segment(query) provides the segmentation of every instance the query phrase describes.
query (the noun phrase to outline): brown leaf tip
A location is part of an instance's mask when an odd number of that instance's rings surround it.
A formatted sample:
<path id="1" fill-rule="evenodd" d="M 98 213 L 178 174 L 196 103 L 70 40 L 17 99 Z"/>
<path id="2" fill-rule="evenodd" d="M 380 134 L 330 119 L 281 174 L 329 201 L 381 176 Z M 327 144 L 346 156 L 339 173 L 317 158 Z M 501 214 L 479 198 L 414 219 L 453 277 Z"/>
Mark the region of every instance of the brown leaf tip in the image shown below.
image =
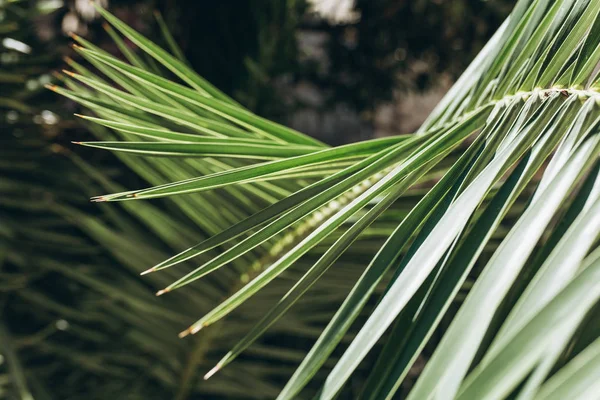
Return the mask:
<path id="1" fill-rule="evenodd" d="M 187 329 L 179 333 L 178 336 L 179 338 L 183 338 L 189 335 L 190 333 L 190 328 Z"/>

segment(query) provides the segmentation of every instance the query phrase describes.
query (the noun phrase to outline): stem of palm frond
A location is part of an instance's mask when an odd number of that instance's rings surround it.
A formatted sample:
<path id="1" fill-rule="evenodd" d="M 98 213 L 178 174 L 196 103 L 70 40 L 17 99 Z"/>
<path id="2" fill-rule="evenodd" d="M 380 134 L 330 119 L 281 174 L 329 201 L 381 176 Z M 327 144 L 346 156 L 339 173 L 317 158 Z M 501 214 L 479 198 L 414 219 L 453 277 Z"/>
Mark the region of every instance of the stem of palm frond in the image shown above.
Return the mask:
<path id="1" fill-rule="evenodd" d="M 299 224 L 293 231 L 288 233 L 274 243 L 267 254 L 253 263 L 252 268 L 253 271 L 262 271 L 274 261 L 280 257 L 286 250 L 294 246 L 316 229 L 319 224 L 333 215 L 385 176 L 387 172 L 391 171 L 393 167 L 388 168 L 374 175 L 357 185 L 351 190 L 312 213 L 307 219 Z M 248 282 L 250 277 L 246 277 L 243 281 Z"/>

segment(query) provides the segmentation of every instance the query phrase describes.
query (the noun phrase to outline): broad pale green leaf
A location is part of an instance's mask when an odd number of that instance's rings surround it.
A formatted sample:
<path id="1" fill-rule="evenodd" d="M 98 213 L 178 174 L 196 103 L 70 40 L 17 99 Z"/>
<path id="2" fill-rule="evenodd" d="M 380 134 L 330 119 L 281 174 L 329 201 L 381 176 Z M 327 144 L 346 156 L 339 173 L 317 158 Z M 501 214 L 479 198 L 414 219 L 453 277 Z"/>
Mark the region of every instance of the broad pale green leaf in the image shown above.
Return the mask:
<path id="1" fill-rule="evenodd" d="M 418 315 L 406 326 L 396 325 L 388 342 L 380 357 L 385 366 L 387 375 L 372 376 L 373 383 L 369 391 L 365 391 L 371 399 L 380 398 L 391 398 L 437 325 L 466 278 L 468 273 L 483 250 L 486 243 L 497 228 L 505 214 L 558 142 L 560 136 L 549 134 L 533 146 L 532 154 L 527 154 L 503 184 L 483 213 L 477 219 L 473 227 L 443 268 L 436 285 L 428 296 L 427 301 L 421 308 Z M 566 125 L 570 116 L 566 111 L 561 119 Z M 555 127 L 554 131 L 560 131 L 561 125 Z M 378 391 L 372 386 L 377 386 Z"/>
<path id="2" fill-rule="evenodd" d="M 535 398 L 535 400 L 558 400 L 566 398 L 581 400 L 585 400 L 591 398 L 597 394 L 600 389 L 600 339 L 597 339 L 594 343 L 590 344 L 587 348 L 571 361 L 556 374 L 544 384 Z"/>
<path id="3" fill-rule="evenodd" d="M 353 370 L 392 322 L 420 286 L 461 231 L 494 182 L 523 153 L 527 143 L 531 143 L 538 137 L 540 128 L 548 123 L 552 116 L 541 113 L 530 120 L 527 126 L 519 136 L 498 153 L 499 154 L 454 202 L 406 266 L 382 300 L 327 379 L 321 397 L 327 399 L 335 395 Z"/>
<path id="4" fill-rule="evenodd" d="M 456 397 L 463 400 L 478 397 L 493 399 L 501 399 L 506 397 L 519 383 L 527 374 L 552 342 L 555 336 L 566 330 L 573 331 L 600 297 L 600 261 L 596 261 L 570 282 L 524 326 L 510 337 L 489 363 L 482 367 L 477 367 L 467 379 Z M 573 398 L 569 392 L 564 392 L 567 398 Z"/>
<path id="5" fill-rule="evenodd" d="M 280 399 L 293 399 L 324 363 L 358 315 L 375 288 L 386 272 L 397 259 L 403 247 L 417 229 L 427 218 L 430 212 L 437 221 L 449 205 L 454 191 L 458 189 L 460 182 L 459 178 L 464 172 L 465 167 L 477 153 L 477 146 L 473 145 L 460 159 L 431 191 L 417 205 L 394 231 L 367 268 L 325 330 L 279 396 Z M 483 140 L 485 136 L 481 135 L 479 141 Z M 458 186 L 455 180 L 459 180 Z"/>
<path id="6" fill-rule="evenodd" d="M 550 220 L 568 192 L 598 153 L 599 136 L 595 135 L 582 143 L 575 154 L 570 158 L 568 163 L 557 175 L 539 198 L 530 205 L 485 268 L 436 351 L 434 355 L 418 381 L 409 398 L 415 398 L 441 393 L 452 394 L 456 393 L 493 315 L 493 311 L 497 308 L 542 234 L 546 225 Z M 478 324 L 465 324 L 465 319 L 476 320 Z"/>
<path id="7" fill-rule="evenodd" d="M 600 59 L 600 13 L 597 12 L 596 18 L 591 28 L 578 56 L 577 63 L 573 71 L 572 79 L 569 85 L 579 88 L 583 88 L 587 80 L 594 71 Z"/>

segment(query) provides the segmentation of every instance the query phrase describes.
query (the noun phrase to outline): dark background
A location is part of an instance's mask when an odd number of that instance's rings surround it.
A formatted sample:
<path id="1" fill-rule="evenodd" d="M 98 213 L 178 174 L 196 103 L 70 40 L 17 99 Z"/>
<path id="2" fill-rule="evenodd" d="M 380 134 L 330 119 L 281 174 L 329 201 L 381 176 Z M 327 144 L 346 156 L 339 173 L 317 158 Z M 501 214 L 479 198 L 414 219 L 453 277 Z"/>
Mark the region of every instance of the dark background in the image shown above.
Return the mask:
<path id="1" fill-rule="evenodd" d="M 218 87 L 260 115 L 281 121 L 332 144 L 340 144 L 370 137 L 413 132 L 485 43 L 509 12 L 513 2 L 505 0 L 357 0 L 351 10 L 354 17 L 337 19 L 319 12 L 306 0 L 232 0 L 219 2 L 190 0 L 111 0 L 107 7 L 133 27 L 151 36 L 156 27 L 152 13 L 154 9 L 160 10 L 172 33 L 194 69 Z M 65 53 L 65 31 L 72 30 L 97 43 L 107 39 L 98 20 L 91 16 L 84 17 L 78 7 L 84 0 L 76 1 L 39 22 L 36 30 L 49 46 Z M 315 0 L 333 7 L 343 9 L 343 0 Z"/>

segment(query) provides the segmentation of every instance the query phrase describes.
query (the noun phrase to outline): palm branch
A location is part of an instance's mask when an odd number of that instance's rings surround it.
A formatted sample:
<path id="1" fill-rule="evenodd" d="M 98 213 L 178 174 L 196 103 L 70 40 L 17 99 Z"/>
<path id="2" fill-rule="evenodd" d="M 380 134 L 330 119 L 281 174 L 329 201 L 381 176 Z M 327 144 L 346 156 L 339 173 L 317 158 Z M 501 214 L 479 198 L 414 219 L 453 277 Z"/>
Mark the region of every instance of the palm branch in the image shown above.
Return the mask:
<path id="1" fill-rule="evenodd" d="M 600 59 L 600 3 L 592 0 L 519 0 L 510 16 L 418 131 L 413 134 L 363 142 L 332 148 L 303 134 L 253 114 L 193 72 L 184 62 L 151 42 L 103 9 L 98 9 L 114 28 L 160 65 L 156 68 L 131 53 L 124 62 L 76 36 L 77 50 L 99 73 L 74 62 L 63 87 L 50 88 L 86 106 L 94 115 L 83 118 L 113 131 L 101 141 L 80 144 L 111 150 L 153 186 L 94 197 L 94 201 L 141 205 L 143 200 L 167 197 L 208 235 L 205 240 L 149 268 L 146 273 L 168 279 L 173 270 L 183 275 L 157 292 L 171 296 L 192 291 L 222 270 L 243 274 L 242 284 L 230 296 L 183 331 L 180 336 L 200 333 L 239 331 L 232 317 L 244 305 L 294 273 L 294 286 L 271 303 L 271 307 L 205 377 L 220 377 L 271 326 L 299 307 L 305 293 L 329 274 L 344 268 L 346 260 L 357 260 L 361 273 L 347 296 L 278 396 L 283 400 L 305 395 L 352 325 L 360 327 L 321 385 L 317 398 L 332 399 L 342 390 L 361 398 L 391 398 L 400 388 L 407 389 L 418 357 L 427 361 L 407 398 L 587 398 L 598 390 L 599 374 L 597 306 L 600 295 L 600 252 L 597 247 L 600 230 L 598 63 Z M 357 393 L 349 382 L 361 365 L 371 367 L 364 389 Z M 384 225 L 384 240 L 376 245 L 370 235 Z M 319 308 L 317 295 L 304 303 Z M 358 318 L 366 308 L 369 318 Z M 374 289 L 385 284 L 382 295 Z"/>
<path id="2" fill-rule="evenodd" d="M 31 18 L 53 10 L 38 9 L 38 2 L 9 1 L 0 6 L 6 17 L 0 27 L 15 43 L 15 48 L 2 48 L 2 60 L 13 60 L 2 65 L 0 107 L 0 273 L 2 282 L 0 288 L 0 397 L 25 399 L 132 398 L 251 398 L 274 397 L 305 352 L 283 347 L 282 340 L 295 343 L 301 349 L 314 340 L 335 309 L 323 306 L 319 315 L 312 312 L 307 301 L 291 313 L 229 372 L 207 382 L 198 379 L 198 372 L 210 369 L 238 340 L 237 334 L 215 330 L 186 343 L 176 338 L 181 327 L 192 323 L 195 312 L 207 312 L 223 299 L 236 292 L 253 273 L 250 266 L 270 257 L 265 251 L 237 261 L 234 271 L 223 270 L 203 282 L 192 292 L 182 291 L 162 300 L 152 294 L 177 278 L 177 274 L 152 275 L 142 282 L 136 276 L 149 265 L 224 229 L 227 223 L 285 195 L 288 191 L 266 184 L 240 191 L 214 193 L 191 201 L 144 204 L 122 203 L 123 207 L 92 206 L 84 199 L 95 192 L 123 190 L 122 182 L 138 181 L 131 173 L 115 171 L 113 159 L 95 158 L 94 165 L 68 149 L 65 140 L 71 126 L 42 85 L 62 77 L 52 77 L 49 72 L 61 60 L 37 41 L 31 30 Z M 150 163 L 132 169 L 151 182 L 176 178 L 186 173 L 209 173 L 225 168 L 217 159 L 201 164 L 179 161 Z M 231 320 L 238 331 L 247 331 L 275 300 L 283 296 L 294 280 L 291 274 L 286 283 L 260 294 Z M 340 302 L 360 273 L 360 264 L 348 265 L 347 273 L 323 281 L 313 294 L 321 303 Z M 90 131 L 99 138 L 111 139 L 115 135 L 101 126 L 89 125 Z M 218 204 L 230 203 L 227 219 L 218 215 Z M 213 214 L 203 217 L 196 214 L 199 208 Z M 139 160 L 123 156 L 123 162 L 134 164 Z M 382 233 L 374 232 L 370 238 L 382 238 Z M 242 200 L 232 204 L 235 195 Z M 242 374 L 250 379 L 240 381 Z"/>

